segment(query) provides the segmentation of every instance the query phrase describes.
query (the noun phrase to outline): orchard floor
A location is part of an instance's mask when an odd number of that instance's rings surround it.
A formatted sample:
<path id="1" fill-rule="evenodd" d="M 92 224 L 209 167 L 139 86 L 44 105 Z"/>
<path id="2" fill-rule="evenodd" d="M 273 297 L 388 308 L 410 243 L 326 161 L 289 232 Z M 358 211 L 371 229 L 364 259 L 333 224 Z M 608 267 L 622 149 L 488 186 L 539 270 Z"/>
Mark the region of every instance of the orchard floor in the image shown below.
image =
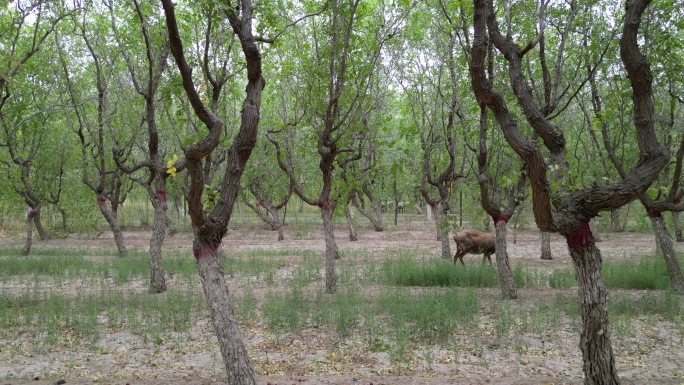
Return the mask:
<path id="1" fill-rule="evenodd" d="M 277 339 L 258 327 L 242 331 L 261 385 L 322 384 L 338 385 L 537 384 L 582 384 L 582 362 L 576 325 L 565 322 L 566 327 L 544 336 L 523 336 L 524 352 L 517 352 L 490 342 L 486 334 L 478 339 L 486 344 L 481 354 L 471 353 L 464 338 L 463 352 L 435 345 L 429 364 L 424 360 L 399 375 L 392 371 L 388 354 L 363 352 L 358 349 L 360 337 L 334 338 L 314 328 L 296 335 L 281 334 Z M 103 332 L 95 346 L 63 345 L 56 349 L 33 347 L 29 331 L 14 341 L 0 341 L 0 385 L 54 384 L 63 378 L 65 384 L 190 384 L 195 385 L 226 384 L 222 362 L 208 319 L 197 319 L 183 350 L 154 346 L 139 336 L 121 331 Z M 613 335 L 616 364 L 623 384 L 684 384 L 684 349 L 682 345 L 681 327 L 665 321 L 636 317 L 629 326 L 640 337 L 620 339 Z M 440 244 L 435 238 L 433 225 L 415 221 L 380 233 L 366 228 L 358 229 L 359 241 L 349 242 L 346 231 L 340 229 L 336 234 L 340 250 L 349 263 L 363 263 L 368 257 L 382 259 L 406 249 L 418 249 L 439 259 Z M 321 234 L 298 234 L 300 240 L 286 230 L 286 241 L 276 242 L 276 233 L 257 226 L 249 228 L 232 228 L 224 240 L 224 250 L 275 249 L 320 250 L 323 259 L 324 242 Z M 508 231 L 508 251 L 512 267 L 519 263 L 543 269 L 572 265 L 563 238 L 552 235 L 553 261 L 539 260 L 540 232 L 531 230 L 519 231 L 513 244 L 513 231 Z M 607 233 L 599 245 L 604 259 L 640 259 L 654 253 L 653 235 L 629 233 Z M 34 248 L 93 249 L 114 248 L 113 238 L 107 233 L 34 242 Z M 526 309 L 545 300 L 551 301 L 560 294 L 576 300 L 576 289 L 522 289 L 511 307 Z M 129 231 L 124 234 L 128 248 L 146 250 L 149 244 L 149 231 Z M 177 233 L 168 237 L 164 246 L 167 250 L 189 250 L 192 242 L 190 233 Z M 482 302 L 496 303 L 501 295 L 499 289 L 478 289 L 478 296 Z M 0 235 L 0 245 L 22 247 L 23 239 Z M 269 289 L 264 285 L 253 289 L 258 302 Z M 130 288 L 144 293 L 147 282 L 141 279 Z M 479 263 L 481 256 L 466 256 L 466 264 Z M 482 314 L 482 323 L 494 323 L 493 314 Z M 230 291 L 240 291 L 241 287 L 229 278 Z M 336 350 L 347 356 L 335 363 Z M 278 256 L 295 264 L 302 259 Z M 26 349 L 7 349 L 9 342 Z M 364 258 L 355 255 L 355 250 L 365 250 Z M 167 284 L 173 288 L 175 279 L 170 277 Z M 640 291 L 629 291 L 630 295 L 640 296 Z M 426 352 L 415 352 L 417 358 Z M 680 252 L 684 245 L 676 244 Z"/>

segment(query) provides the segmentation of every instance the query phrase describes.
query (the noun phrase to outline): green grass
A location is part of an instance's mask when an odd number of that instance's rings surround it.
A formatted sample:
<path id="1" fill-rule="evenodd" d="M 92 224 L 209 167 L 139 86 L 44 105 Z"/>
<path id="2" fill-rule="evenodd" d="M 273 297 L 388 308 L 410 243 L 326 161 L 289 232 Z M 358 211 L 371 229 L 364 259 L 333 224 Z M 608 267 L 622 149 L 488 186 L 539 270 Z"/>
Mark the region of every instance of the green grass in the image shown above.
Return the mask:
<path id="1" fill-rule="evenodd" d="M 255 249 L 244 252 L 220 254 L 226 275 L 241 287 L 231 299 L 239 321 L 243 326 L 269 329 L 277 335 L 304 333 L 311 328 L 324 329 L 331 337 L 342 339 L 355 334 L 361 336 L 368 350 L 387 352 L 394 363 L 402 363 L 412 345 L 453 344 L 465 334 L 478 333 L 479 319 L 489 318 L 494 342 L 520 352 L 526 349 L 521 333 L 531 333 L 541 337 L 568 324 L 579 327 L 579 299 L 566 291 L 526 309 L 517 306 L 515 302 L 492 300 L 483 305 L 478 295 L 478 288 L 496 288 L 499 284 L 496 268 L 472 262 L 465 266 L 412 251 L 378 257 L 367 250 L 353 251 L 353 258 L 344 258 L 337 263 L 338 291 L 335 295 L 322 294 L 323 253 L 319 251 L 290 249 Z M 134 292 L 128 284 L 134 280 L 146 280 L 150 272 L 147 252 L 131 252 L 127 258 L 118 258 L 115 250 L 40 250 L 28 257 L 14 257 L 16 249 L 0 248 L 0 280 L 8 288 L 18 280 L 24 287 L 19 293 L 3 290 L 0 294 L 0 339 L 14 339 L 19 331 L 31 330 L 39 344 L 59 344 L 67 338 L 88 343 L 113 330 L 126 330 L 156 344 L 177 340 L 207 314 L 205 301 L 198 285 L 196 261 L 188 252 L 165 253 L 163 257 L 164 270 L 178 285 L 159 295 Z M 669 291 L 669 282 L 662 258 L 648 257 L 638 261 L 604 261 L 603 277 L 609 287 L 651 291 L 626 294 L 610 294 L 608 306 L 611 316 L 622 320 L 643 315 L 661 317 L 678 325 L 683 324 L 679 296 Z M 559 267 L 549 272 L 520 264 L 512 267 L 517 287 L 551 290 L 576 287 L 573 268 Z M 256 298 L 255 289 L 265 287 L 269 290 L 262 302 Z M 63 285 L 48 285 L 44 277 L 50 277 Z M 629 334 L 629 323 L 621 321 L 619 325 Z M 73 284 L 83 285 L 69 291 Z"/>
<path id="2" fill-rule="evenodd" d="M 396 259 L 388 259 L 384 261 L 382 268 L 385 283 L 400 286 L 421 286 L 426 287 L 431 286 L 486 287 L 496 287 L 499 283 L 496 269 L 486 265 L 468 265 L 464 267 L 459 265 L 455 266 L 451 260 L 438 259 L 423 259 L 419 261 L 413 255 L 405 254 Z"/>

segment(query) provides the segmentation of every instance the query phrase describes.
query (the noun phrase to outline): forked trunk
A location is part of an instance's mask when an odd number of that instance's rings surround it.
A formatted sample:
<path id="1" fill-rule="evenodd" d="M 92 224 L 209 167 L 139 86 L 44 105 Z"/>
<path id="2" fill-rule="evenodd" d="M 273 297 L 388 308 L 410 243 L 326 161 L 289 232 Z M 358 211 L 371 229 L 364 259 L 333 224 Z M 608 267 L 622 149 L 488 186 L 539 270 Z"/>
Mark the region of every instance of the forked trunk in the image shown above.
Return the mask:
<path id="1" fill-rule="evenodd" d="M 119 257 L 124 257 L 127 255 L 127 251 L 126 247 L 124 243 L 123 234 L 121 228 L 115 215 L 107 206 L 105 197 L 99 196 L 97 200 L 100 211 L 112 230 L 119 255 Z"/>
<path id="2" fill-rule="evenodd" d="M 334 207 L 330 204 L 321 206 L 321 212 L 323 221 L 326 250 L 325 257 L 325 284 L 326 288 L 325 292 L 329 294 L 334 293 L 336 288 L 335 260 L 340 258 L 334 234 L 334 220 L 333 222 Z"/>
<path id="3" fill-rule="evenodd" d="M 542 232 L 541 253 L 541 259 L 544 260 L 553 260 L 550 245 L 550 233 L 546 232 Z"/>
<path id="4" fill-rule="evenodd" d="M 233 308 L 229 302 L 229 293 L 222 268 L 218 258 L 218 250 L 219 244 L 205 244 L 200 240 L 195 240 L 193 244 L 193 252 L 196 258 L 200 278 L 209 309 L 212 321 L 218 340 L 224 364 L 228 375 L 227 377 L 231 385 L 256 385 L 255 377 L 237 320 Z"/>
<path id="5" fill-rule="evenodd" d="M 581 304 L 581 313 L 582 329 L 580 339 L 580 347 L 583 357 L 583 368 L 586 385 L 615 385 L 619 384 L 610 337 L 609 321 L 606 301 L 607 297 L 607 290 L 602 278 L 602 261 L 599 249 L 596 246 L 588 224 L 584 222 L 578 231 L 572 234 L 565 234 L 570 254 L 575 268 L 579 289 L 579 297 Z"/>
<path id="6" fill-rule="evenodd" d="M 347 223 L 349 230 L 349 237 L 350 241 L 358 241 L 358 237 L 353 223 L 353 218 L 351 210 L 351 206 L 347 205 L 345 210 L 345 214 Z"/>
<path id="7" fill-rule="evenodd" d="M 152 201 L 154 209 L 154 220 L 152 236 L 150 240 L 150 246 L 149 250 L 151 271 L 149 293 L 161 293 L 167 290 L 162 263 L 162 246 L 165 238 L 167 219 L 166 215 L 167 205 L 166 192 L 162 189 L 158 189 Z"/>
<path id="8" fill-rule="evenodd" d="M 658 214 L 649 216 L 653 226 L 656 238 L 661 249 L 662 254 L 667 266 L 671 286 L 679 295 L 684 295 L 684 282 L 682 278 L 681 270 L 678 262 L 676 256 L 672 241 L 665 225 L 662 215 Z"/>
<path id="9" fill-rule="evenodd" d="M 676 242 L 684 242 L 684 237 L 682 233 L 682 231 L 679 220 L 680 212 L 672 212 L 672 216 L 674 227 L 675 232 Z"/>
<path id="10" fill-rule="evenodd" d="M 27 215 L 27 236 L 26 240 L 25 245 L 22 249 L 21 256 L 27 256 L 30 252 L 32 245 L 33 222 L 34 216 L 35 216 L 35 212 L 32 208 Z"/>
<path id="11" fill-rule="evenodd" d="M 496 259 L 502 293 L 502 297 L 505 299 L 517 299 L 517 290 L 507 254 L 507 242 L 506 238 L 507 232 L 507 222 L 503 220 L 499 220 L 495 222 L 496 245 Z"/>

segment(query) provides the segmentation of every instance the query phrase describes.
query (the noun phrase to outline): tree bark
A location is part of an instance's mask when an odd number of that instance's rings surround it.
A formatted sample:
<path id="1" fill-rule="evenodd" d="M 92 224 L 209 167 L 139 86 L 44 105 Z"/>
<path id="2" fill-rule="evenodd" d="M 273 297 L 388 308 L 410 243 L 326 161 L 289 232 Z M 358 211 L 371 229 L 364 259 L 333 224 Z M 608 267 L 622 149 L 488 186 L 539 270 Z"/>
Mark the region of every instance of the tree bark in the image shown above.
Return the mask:
<path id="1" fill-rule="evenodd" d="M 127 254 L 127 250 L 125 245 L 122 231 L 117 219 L 113 212 L 108 209 L 106 202 L 106 198 L 101 195 L 97 199 L 99 209 L 101 213 L 109 225 L 111 230 L 113 233 L 118 252 L 120 257 L 125 257 Z"/>
<path id="2" fill-rule="evenodd" d="M 676 239 L 676 242 L 684 242 L 684 238 L 680 224 L 679 218 L 680 216 L 680 212 L 672 212 L 672 216 L 674 227 Z"/>
<path id="3" fill-rule="evenodd" d="M 672 241 L 665 225 L 662 215 L 659 213 L 656 215 L 650 215 L 651 222 L 653 226 L 656 238 L 660 247 L 662 254 L 667 266 L 670 283 L 672 288 L 680 295 L 684 295 L 684 282 L 682 278 L 681 270 L 678 262 L 676 256 Z"/>
<path id="4" fill-rule="evenodd" d="M 163 293 L 167 288 L 162 263 L 162 247 L 166 233 L 167 219 L 166 212 L 168 207 L 167 202 L 166 193 L 163 179 L 157 183 L 158 189 L 152 201 L 154 209 L 154 219 L 152 235 L 150 239 L 150 245 L 149 250 L 151 271 L 149 293 Z"/>
<path id="5" fill-rule="evenodd" d="M 506 237 L 507 231 L 507 222 L 504 220 L 499 220 L 495 222 L 496 245 L 496 259 L 502 293 L 502 297 L 505 299 L 517 299 L 517 291 L 507 253 L 507 241 Z"/>
<path id="6" fill-rule="evenodd" d="M 615 385 L 619 384 L 610 337 L 609 321 L 606 302 L 607 296 L 607 291 L 602 278 L 602 261 L 600 251 L 596 246 L 588 224 L 584 222 L 574 234 L 565 234 L 570 254 L 574 264 L 579 288 L 579 295 L 581 303 L 581 317 L 583 326 L 580 338 L 580 347 L 583 356 L 585 380 L 585 385 Z"/>
<path id="7" fill-rule="evenodd" d="M 33 220 L 36 214 L 36 213 L 32 208 L 27 215 L 27 236 L 26 241 L 21 253 L 22 256 L 26 256 L 29 255 L 32 246 L 33 226 L 34 221 Z"/>
<path id="8" fill-rule="evenodd" d="M 602 242 L 602 240 L 596 228 L 596 218 L 594 218 L 589 221 L 589 223 L 590 229 L 594 237 L 594 241 L 597 242 Z"/>
<path id="9" fill-rule="evenodd" d="M 40 208 L 38 208 L 34 217 L 33 216 L 33 221 L 37 230 L 39 234 L 40 240 L 45 241 L 48 239 L 47 233 L 42 224 L 41 216 L 40 212 Z"/>
<path id="10" fill-rule="evenodd" d="M 551 260 L 553 259 L 550 246 L 550 233 L 548 232 L 542 232 L 541 234 L 542 238 L 541 247 L 541 259 L 544 260 Z"/>
<path id="11" fill-rule="evenodd" d="M 352 201 L 352 203 L 357 210 L 365 217 L 370 221 L 373 227 L 375 232 L 380 232 L 384 231 L 382 219 L 382 209 L 381 204 L 372 201 L 372 199 L 370 203 L 372 212 L 363 208 L 355 197 Z"/>
<path id="12" fill-rule="evenodd" d="M 452 255 L 450 250 L 449 227 L 448 219 L 447 214 L 444 203 L 440 202 L 437 206 L 435 210 L 435 221 L 437 233 L 437 237 L 440 242 L 441 240 L 441 258 L 446 259 L 451 259 Z"/>
<path id="13" fill-rule="evenodd" d="M 347 205 L 345 209 L 345 214 L 347 223 L 349 230 L 349 237 L 350 241 L 358 241 L 358 237 L 353 223 L 353 219 L 350 205 Z"/>
<path id="14" fill-rule="evenodd" d="M 323 221 L 326 250 L 325 257 L 325 292 L 329 294 L 335 293 L 336 288 L 335 260 L 340 258 L 334 234 L 334 223 L 333 219 L 334 209 L 331 204 L 321 206 L 321 212 Z"/>
<path id="15" fill-rule="evenodd" d="M 227 373 L 228 382 L 232 385 L 256 385 L 254 374 L 238 323 L 235 317 L 234 310 L 229 301 L 229 292 L 224 276 L 223 269 L 218 260 L 218 245 L 213 243 L 203 244 L 201 235 L 194 240 L 193 251 L 196 258 L 201 282 L 208 305 Z"/>
<path id="16" fill-rule="evenodd" d="M 626 222 L 621 222 L 620 214 L 623 209 L 624 208 L 620 208 L 616 209 L 610 210 L 611 223 L 612 223 L 614 232 L 625 232 Z"/>

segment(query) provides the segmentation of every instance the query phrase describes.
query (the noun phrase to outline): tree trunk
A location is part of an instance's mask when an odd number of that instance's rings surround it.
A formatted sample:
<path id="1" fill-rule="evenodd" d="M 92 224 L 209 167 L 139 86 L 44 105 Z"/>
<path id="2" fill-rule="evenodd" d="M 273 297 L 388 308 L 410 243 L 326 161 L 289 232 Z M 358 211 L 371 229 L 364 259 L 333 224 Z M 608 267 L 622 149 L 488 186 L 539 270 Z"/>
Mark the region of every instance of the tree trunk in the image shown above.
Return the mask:
<path id="1" fill-rule="evenodd" d="M 625 226 L 621 221 L 620 214 L 623 209 L 624 208 L 618 208 L 620 209 L 615 209 L 610 211 L 611 222 L 613 226 L 613 231 L 616 232 L 624 232 L 625 230 Z"/>
<path id="2" fill-rule="evenodd" d="M 371 202 L 371 211 L 365 210 L 356 200 L 353 204 L 360 213 L 370 221 L 373 226 L 375 232 L 380 232 L 384 231 L 382 219 L 382 205 Z"/>
<path id="3" fill-rule="evenodd" d="M 441 243 L 441 257 L 444 259 L 451 259 L 452 255 L 450 249 L 449 230 L 449 226 L 447 214 L 442 203 L 440 203 L 436 208 L 434 212 L 435 214 L 435 221 L 437 233 L 437 238 Z"/>
<path id="4" fill-rule="evenodd" d="M 32 246 L 33 226 L 34 221 L 33 220 L 36 214 L 36 213 L 32 208 L 27 215 L 27 236 L 25 245 L 22 250 L 21 255 L 26 257 L 30 252 Z"/>
<path id="5" fill-rule="evenodd" d="M 594 241 L 597 242 L 602 242 L 600 235 L 596 229 L 596 218 L 592 218 L 589 222 L 590 230 L 594 237 Z"/>
<path id="6" fill-rule="evenodd" d="M 585 381 L 585 385 L 606 385 L 619 384 L 610 337 L 609 321 L 606 302 L 607 291 L 601 275 L 602 263 L 600 252 L 596 246 L 588 224 L 584 222 L 580 229 L 573 234 L 564 234 L 567 240 L 569 251 L 575 267 L 581 305 L 582 332 L 580 338 L 580 347 L 583 356 Z"/>
<path id="7" fill-rule="evenodd" d="M 502 293 L 502 297 L 505 299 L 517 299 L 517 291 L 514 280 L 507 253 L 507 241 L 506 237 L 507 231 L 507 223 L 503 220 L 499 220 L 495 222 L 496 246 L 496 259 L 499 275 Z"/>
<path id="8" fill-rule="evenodd" d="M 162 263 L 162 245 L 164 241 L 166 233 L 167 217 L 166 218 L 167 204 L 166 193 L 162 186 L 157 190 L 152 202 L 154 208 L 153 229 L 149 250 L 151 271 L 149 293 L 161 293 L 167 290 Z M 157 183 L 163 185 L 163 181 Z"/>
<path id="9" fill-rule="evenodd" d="M 430 222 L 433 220 L 432 211 L 432 206 L 428 204 L 426 206 L 426 219 L 429 223 Z"/>
<path id="10" fill-rule="evenodd" d="M 321 212 L 323 221 L 326 250 L 325 256 L 326 260 L 325 267 L 325 283 L 326 287 L 325 292 L 329 294 L 334 293 L 336 288 L 335 260 L 340 258 L 334 234 L 334 220 L 333 222 L 334 207 L 330 204 L 321 206 Z"/>
<path id="11" fill-rule="evenodd" d="M 115 214 L 111 211 L 109 209 L 106 204 L 106 198 L 103 196 L 99 196 L 97 200 L 100 211 L 103 216 L 109 225 L 113 233 L 118 252 L 120 257 L 124 257 L 127 255 L 127 251 L 126 247 L 124 243 L 123 234 Z"/>
<path id="12" fill-rule="evenodd" d="M 36 212 L 34 218 L 33 216 L 33 221 L 39 234 L 39 236 L 42 241 L 46 241 L 48 238 L 46 231 L 43 226 L 42 223 L 41 219 L 40 208 L 39 208 L 34 211 Z"/>
<path id="13" fill-rule="evenodd" d="M 541 259 L 544 260 L 553 260 L 550 245 L 550 233 L 546 232 L 542 232 L 541 253 Z"/>
<path id="14" fill-rule="evenodd" d="M 680 212 L 672 212 L 672 216 L 674 227 L 676 239 L 676 242 L 684 242 L 684 238 L 680 224 L 679 218 L 680 214 Z"/>
<path id="15" fill-rule="evenodd" d="M 60 212 L 62 220 L 61 223 L 62 230 L 65 232 L 68 232 L 67 219 L 67 214 L 65 210 L 58 206 L 55 206 L 56 209 Z"/>
<path id="16" fill-rule="evenodd" d="M 349 237 L 350 241 L 358 241 L 358 237 L 353 223 L 353 217 L 351 209 L 351 206 L 347 205 L 345 209 L 345 212 L 347 223 L 349 230 Z"/>
<path id="17" fill-rule="evenodd" d="M 679 295 L 684 295 L 684 282 L 682 278 L 681 270 L 678 262 L 676 256 L 672 241 L 665 225 L 662 215 L 659 212 L 658 215 L 653 215 L 649 216 L 653 226 L 656 238 L 661 249 L 668 271 L 671 286 Z"/>
<path id="18" fill-rule="evenodd" d="M 256 385 L 255 377 L 237 320 L 232 307 L 229 302 L 229 293 L 222 268 L 218 259 L 218 246 L 211 243 L 205 244 L 196 239 L 193 244 L 193 252 L 197 260 L 198 269 L 205 296 L 208 304 L 213 325 L 218 339 L 222 356 L 228 376 L 228 380 L 231 385 Z"/>

